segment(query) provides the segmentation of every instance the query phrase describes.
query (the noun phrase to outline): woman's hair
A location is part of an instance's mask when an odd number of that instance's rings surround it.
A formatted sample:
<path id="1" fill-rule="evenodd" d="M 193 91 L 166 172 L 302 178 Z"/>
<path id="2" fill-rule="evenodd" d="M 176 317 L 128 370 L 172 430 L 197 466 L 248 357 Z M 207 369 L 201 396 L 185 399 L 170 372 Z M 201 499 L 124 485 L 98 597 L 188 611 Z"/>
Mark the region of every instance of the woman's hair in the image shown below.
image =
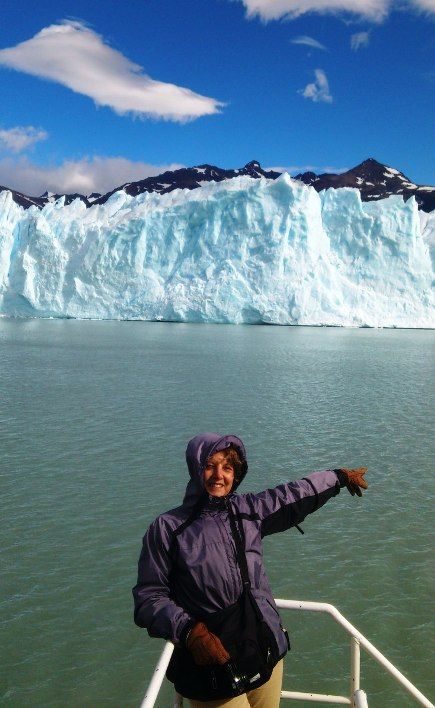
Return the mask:
<path id="1" fill-rule="evenodd" d="M 240 482 L 242 478 L 244 469 L 244 465 L 237 449 L 232 443 L 228 448 L 225 448 L 221 451 L 224 455 L 226 460 L 233 466 L 234 470 L 234 476 L 236 481 Z"/>

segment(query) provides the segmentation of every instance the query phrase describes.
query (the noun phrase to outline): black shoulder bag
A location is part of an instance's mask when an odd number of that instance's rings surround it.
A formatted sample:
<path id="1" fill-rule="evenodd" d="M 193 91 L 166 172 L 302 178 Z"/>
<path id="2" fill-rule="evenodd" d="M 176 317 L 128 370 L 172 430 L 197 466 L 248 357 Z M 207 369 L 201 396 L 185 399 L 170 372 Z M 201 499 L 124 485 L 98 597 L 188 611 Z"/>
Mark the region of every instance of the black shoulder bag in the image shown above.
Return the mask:
<path id="1" fill-rule="evenodd" d="M 229 521 L 236 548 L 236 557 L 243 583 L 243 591 L 236 603 L 215 613 L 204 614 L 196 619 L 203 622 L 211 632 L 217 635 L 230 655 L 230 661 L 223 666 L 218 665 L 202 666 L 195 664 L 191 652 L 184 646 L 175 647 L 166 675 L 169 680 L 173 682 L 178 693 L 187 698 L 202 701 L 228 699 L 254 689 L 268 681 L 279 658 L 279 650 L 274 634 L 265 621 L 252 593 L 245 552 L 243 528 L 237 527 L 234 513 L 228 503 Z"/>

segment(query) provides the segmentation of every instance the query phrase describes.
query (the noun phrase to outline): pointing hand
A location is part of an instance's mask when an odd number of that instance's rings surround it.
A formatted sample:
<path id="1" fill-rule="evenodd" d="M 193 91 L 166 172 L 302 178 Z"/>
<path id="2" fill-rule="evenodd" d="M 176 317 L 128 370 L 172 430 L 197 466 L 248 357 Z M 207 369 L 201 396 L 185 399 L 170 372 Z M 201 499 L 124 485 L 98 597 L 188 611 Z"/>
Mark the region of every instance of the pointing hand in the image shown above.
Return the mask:
<path id="1" fill-rule="evenodd" d="M 345 478 L 345 484 L 348 490 L 352 496 L 356 494 L 357 496 L 362 497 L 362 489 L 368 489 L 368 484 L 364 478 L 364 474 L 365 474 L 368 468 L 366 467 L 361 467 L 354 469 L 340 468 L 340 472 L 342 473 Z"/>

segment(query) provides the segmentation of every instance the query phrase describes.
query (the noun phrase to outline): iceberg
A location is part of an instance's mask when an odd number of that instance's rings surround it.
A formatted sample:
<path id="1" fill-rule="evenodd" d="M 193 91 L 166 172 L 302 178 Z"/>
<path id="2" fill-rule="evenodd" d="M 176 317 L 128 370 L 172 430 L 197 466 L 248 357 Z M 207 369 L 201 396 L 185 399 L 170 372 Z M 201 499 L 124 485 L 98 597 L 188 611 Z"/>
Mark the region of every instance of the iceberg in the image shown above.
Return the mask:
<path id="1" fill-rule="evenodd" d="M 435 327 L 431 250 L 435 242 L 434 212 L 420 214 L 414 196 L 405 202 L 398 194 L 379 201 L 362 202 L 358 188 L 328 189 L 320 193 L 285 173 L 275 180 L 242 176 L 220 182 L 211 182 L 195 190 L 178 189 L 166 194 L 148 193 L 132 196 L 121 190 L 113 194 L 105 203 L 87 208 L 79 198 L 67 205 L 63 197 L 38 209 L 35 205 L 25 210 L 15 203 L 9 191 L 0 192 L 0 315 L 10 317 L 129 319 L 189 322 L 429 328 Z"/>

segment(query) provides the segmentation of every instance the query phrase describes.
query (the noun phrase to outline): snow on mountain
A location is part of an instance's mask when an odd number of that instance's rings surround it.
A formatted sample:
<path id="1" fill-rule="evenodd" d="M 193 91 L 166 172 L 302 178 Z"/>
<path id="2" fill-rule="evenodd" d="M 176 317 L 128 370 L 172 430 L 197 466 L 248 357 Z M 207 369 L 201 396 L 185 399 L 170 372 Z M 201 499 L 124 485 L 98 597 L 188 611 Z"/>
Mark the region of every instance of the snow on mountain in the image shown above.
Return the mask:
<path id="1" fill-rule="evenodd" d="M 432 237 L 434 222 L 431 214 L 419 214 L 414 197 L 405 202 L 399 195 L 380 201 L 362 202 L 358 189 L 329 189 L 320 193 L 284 174 L 274 180 L 241 176 L 204 185 L 201 189 L 174 190 L 162 195 L 146 191 L 134 197 L 122 190 L 111 195 L 106 202 L 89 207 L 79 198 L 66 205 L 64 198 L 26 209 L 17 205 L 9 191 L 0 193 L 0 314 L 15 317 L 65 317 L 215 322 L 406 327 L 434 327 L 435 323 L 431 285 L 433 276 L 428 245 L 423 236 Z"/>

